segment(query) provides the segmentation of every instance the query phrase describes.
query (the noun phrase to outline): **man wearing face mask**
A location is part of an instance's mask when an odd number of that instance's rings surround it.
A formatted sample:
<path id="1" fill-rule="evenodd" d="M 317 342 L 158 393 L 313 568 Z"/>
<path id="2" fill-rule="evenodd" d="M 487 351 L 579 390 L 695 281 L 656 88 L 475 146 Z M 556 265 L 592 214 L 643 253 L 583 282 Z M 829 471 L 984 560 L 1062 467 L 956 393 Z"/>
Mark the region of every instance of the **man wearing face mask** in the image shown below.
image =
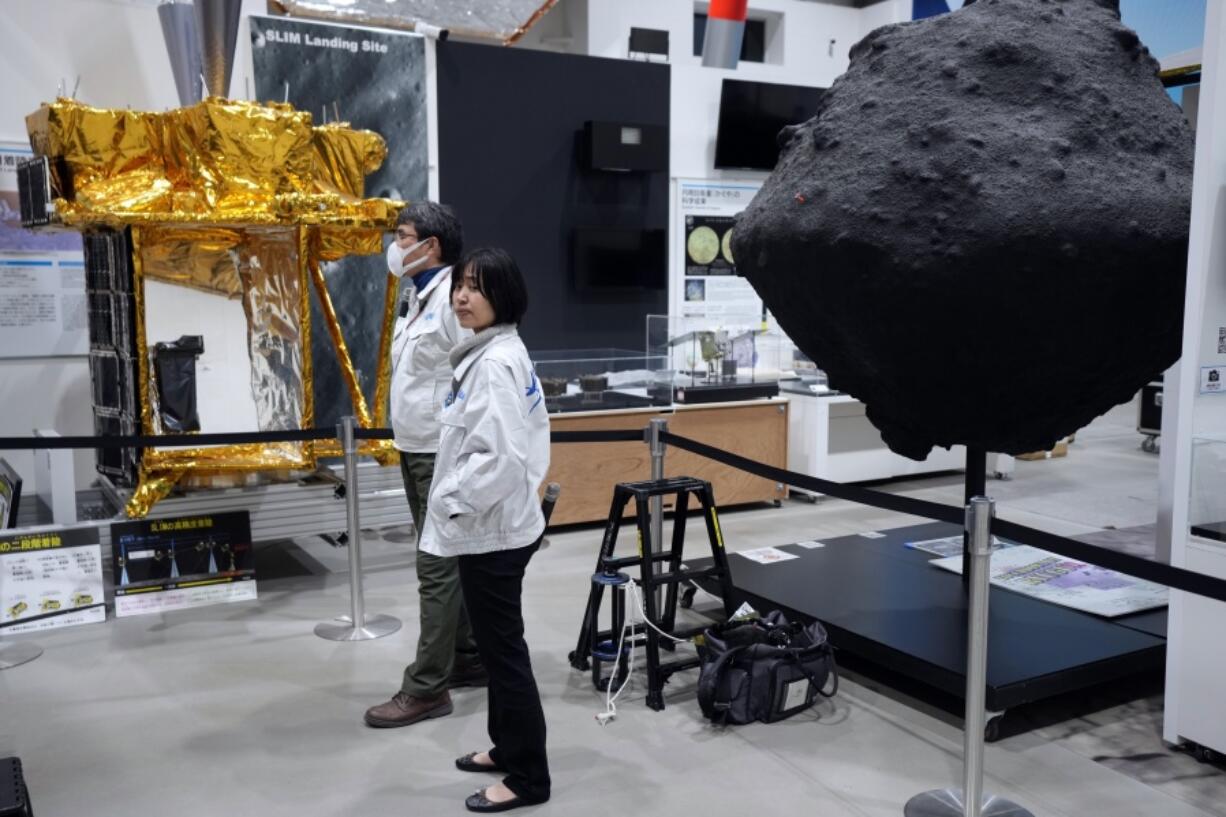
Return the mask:
<path id="1" fill-rule="evenodd" d="M 439 415 L 453 376 L 449 353 L 473 333 L 460 327 L 451 305 L 451 266 L 462 252 L 462 228 L 451 209 L 432 201 L 408 205 L 399 215 L 395 240 L 387 249 L 388 270 L 394 275 L 411 279 L 404 283 L 393 337 L 390 412 L 408 502 L 419 536 L 424 524 L 440 434 Z M 405 669 L 401 689 L 388 701 L 366 710 L 365 721 L 371 727 L 400 727 L 453 712 L 449 688 L 485 685 L 487 676 L 479 658 L 463 602 L 456 558 L 434 556 L 418 549 L 416 561 L 420 601 L 420 628 L 415 661 Z"/>

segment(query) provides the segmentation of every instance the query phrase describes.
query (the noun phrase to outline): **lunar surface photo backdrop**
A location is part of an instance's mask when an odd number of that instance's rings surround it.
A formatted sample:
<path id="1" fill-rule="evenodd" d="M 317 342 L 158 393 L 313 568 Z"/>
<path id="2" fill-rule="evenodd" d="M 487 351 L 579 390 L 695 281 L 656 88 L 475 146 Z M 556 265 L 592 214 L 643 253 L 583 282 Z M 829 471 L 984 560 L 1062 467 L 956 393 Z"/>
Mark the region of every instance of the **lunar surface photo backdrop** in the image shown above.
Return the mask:
<path id="1" fill-rule="evenodd" d="M 892 451 L 920 460 L 935 446 L 964 445 L 1012 454 L 1045 449 L 1135 393 L 1180 356 L 1194 139 L 1185 116 L 1162 89 L 1156 60 L 1121 19 L 1114 0 L 978 0 L 940 17 L 881 27 L 852 48 L 849 69 L 829 88 L 814 119 L 780 133 L 781 160 L 734 230 L 733 250 L 739 272 L 751 282 L 789 337 L 843 389 L 861 400 Z"/>
<path id="2" fill-rule="evenodd" d="M 381 168 L 366 179 L 366 196 L 418 201 L 427 197 L 427 101 L 424 42 L 420 35 L 254 16 L 250 18 L 256 96 L 263 101 L 284 101 L 288 82 L 288 101 L 300 110 L 310 112 L 319 125 L 338 116 L 355 128 L 375 131 L 386 141 L 389 155 Z M 387 271 L 383 254 L 348 258 L 324 264 L 325 279 L 362 388 L 373 413 L 375 385 L 379 366 L 378 353 Z M 314 369 L 315 426 L 329 427 L 354 410 L 316 297 L 312 296 L 312 357 Z"/>

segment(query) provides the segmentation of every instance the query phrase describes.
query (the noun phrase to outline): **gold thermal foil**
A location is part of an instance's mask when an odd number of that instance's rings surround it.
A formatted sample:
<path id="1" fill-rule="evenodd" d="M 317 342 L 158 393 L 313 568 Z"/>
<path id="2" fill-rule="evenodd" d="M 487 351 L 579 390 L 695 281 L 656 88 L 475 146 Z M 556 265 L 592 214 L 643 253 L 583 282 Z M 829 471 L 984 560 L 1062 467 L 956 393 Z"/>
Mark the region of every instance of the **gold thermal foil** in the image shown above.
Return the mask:
<path id="1" fill-rule="evenodd" d="M 353 255 L 381 255 L 383 251 L 382 239 L 386 231 L 384 228 L 364 229 L 321 226 L 317 230 L 319 239 L 318 256 L 319 261 L 335 261 Z"/>
<path id="2" fill-rule="evenodd" d="M 153 226 L 142 229 L 142 267 L 144 277 L 205 291 L 218 293 L 233 298 L 242 295 L 242 287 L 231 252 L 242 240 L 242 233 L 235 229 L 215 227 L 171 227 Z"/>
<path id="3" fill-rule="evenodd" d="M 150 473 L 171 472 L 179 474 L 207 470 L 243 472 L 268 470 L 314 468 L 314 462 L 309 458 L 305 449 L 306 444 L 297 442 L 281 443 L 261 443 L 190 448 L 184 447 L 145 449 L 144 466 Z"/>
<path id="4" fill-rule="evenodd" d="M 135 326 L 139 386 L 138 390 L 140 429 L 142 434 L 156 434 L 154 421 L 155 411 L 150 399 L 153 385 L 149 376 L 150 366 L 147 352 L 148 348 L 145 315 L 143 252 L 145 247 L 144 230 L 134 226 L 131 231 L 134 309 L 133 319 Z M 140 481 L 144 482 L 144 469 L 142 468 Z"/>
<path id="5" fill-rule="evenodd" d="M 390 384 L 392 372 L 391 361 L 391 347 L 398 302 L 400 279 L 388 273 L 386 282 L 383 318 L 381 330 L 375 393 L 375 423 L 377 427 L 388 427 Z"/>
<path id="6" fill-rule="evenodd" d="M 73 186 L 79 194 L 102 179 L 113 180 L 142 170 L 147 178 L 166 178 L 161 133 L 160 114 L 127 110 L 94 108 L 70 99 L 60 98 L 55 103 L 45 104 L 27 118 L 27 127 L 34 152 L 63 160 L 72 177 Z"/>
<path id="7" fill-rule="evenodd" d="M 147 278 L 241 299 L 247 319 L 253 390 L 260 430 L 298 429 L 314 424 L 310 288 L 313 281 L 360 424 L 369 427 L 373 423 L 318 263 L 351 255 L 381 253 L 383 233 L 393 227 L 404 202 L 387 199 L 363 199 L 365 175 L 377 169 L 386 158 L 386 145 L 379 135 L 334 124 L 314 129 L 310 115 L 287 106 L 211 98 L 164 114 L 100 109 L 62 98 L 26 118 L 34 152 L 49 157 L 59 188 L 69 197 L 56 199 L 56 211 L 64 225 L 81 228 L 132 226 L 140 430 L 147 434 L 159 434 L 158 409 L 145 320 Z M 315 468 L 317 455 L 340 454 L 338 442 L 319 442 L 144 449 L 137 486 L 126 508 L 130 517 L 142 517 L 182 479 L 257 472 L 286 474 Z M 396 279 L 390 278 L 385 304 L 374 422 L 385 424 L 391 372 L 387 356 L 395 317 Z M 362 441 L 359 450 L 387 465 L 397 456 L 389 441 Z"/>
<path id="8" fill-rule="evenodd" d="M 125 510 L 128 517 L 133 519 L 145 517 L 157 502 L 169 495 L 185 471 L 185 469 L 152 473 L 142 464 L 137 486 L 126 503 Z"/>
<path id="9" fill-rule="evenodd" d="M 31 144 L 35 152 L 62 161 L 68 175 L 61 189 L 72 191 L 70 199 L 57 199 L 57 211 L 69 226 L 177 223 L 283 225 L 306 223 L 373 229 L 390 227 L 403 203 L 386 200 L 361 200 L 365 175 L 378 168 L 386 156 L 386 145 L 379 135 L 335 124 L 314 128 L 310 114 L 279 103 L 262 104 L 211 97 L 197 104 L 163 113 L 99 109 L 63 98 L 26 117 Z"/>
<path id="10" fill-rule="evenodd" d="M 198 104 L 168 112 L 164 117 L 168 157 L 172 158 L 171 171 L 179 181 L 202 192 L 208 211 L 223 213 L 242 213 L 258 210 L 279 194 L 310 191 L 312 187 L 312 129 L 310 115 L 284 106 L 269 106 L 210 98 Z"/>
<path id="11" fill-rule="evenodd" d="M 304 429 L 314 427 L 315 412 L 314 403 L 311 302 L 310 293 L 310 263 L 312 243 L 310 228 L 299 227 L 296 232 L 299 289 L 300 293 L 299 311 L 304 357 L 302 367 L 302 378 L 304 387 L 302 421 Z M 307 444 L 307 452 L 314 458 L 313 442 Z"/>
<path id="12" fill-rule="evenodd" d="M 312 157 L 315 171 L 313 175 L 319 192 L 331 192 L 359 199 L 364 196 L 365 178 L 381 166 L 386 158 L 387 150 L 385 141 L 374 132 L 354 130 L 341 123 L 333 123 L 314 128 Z"/>
<path id="13" fill-rule="evenodd" d="M 350 394 L 359 426 L 364 427 L 371 427 L 372 418 L 361 388 L 360 382 L 331 299 L 326 280 L 316 257 L 312 254 L 309 263 L 309 267 L 328 332 L 333 342 L 342 376 Z"/>

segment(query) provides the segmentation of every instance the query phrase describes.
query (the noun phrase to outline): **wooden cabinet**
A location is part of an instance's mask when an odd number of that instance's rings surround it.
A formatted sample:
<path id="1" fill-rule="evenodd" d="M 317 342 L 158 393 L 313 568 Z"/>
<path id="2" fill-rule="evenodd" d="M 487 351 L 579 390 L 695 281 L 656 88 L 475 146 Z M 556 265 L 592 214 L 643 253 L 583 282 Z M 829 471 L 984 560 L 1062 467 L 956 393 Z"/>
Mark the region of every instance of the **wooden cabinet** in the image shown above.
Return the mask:
<path id="1" fill-rule="evenodd" d="M 669 431 L 775 467 L 786 468 L 788 421 L 786 400 L 774 398 L 767 400 L 688 406 L 679 405 L 667 410 L 646 409 L 554 415 L 550 418 L 553 431 L 579 431 L 645 428 L 653 417 L 666 418 Z M 605 521 L 608 517 L 615 483 L 650 479 L 650 457 L 646 442 L 623 442 L 615 443 L 553 443 L 551 450 L 551 466 L 546 480 L 560 483 L 562 492 L 550 523 L 556 525 Z M 719 507 L 779 500 L 786 496 L 786 487 L 671 446 L 664 457 L 666 476 L 691 476 L 710 481 Z"/>

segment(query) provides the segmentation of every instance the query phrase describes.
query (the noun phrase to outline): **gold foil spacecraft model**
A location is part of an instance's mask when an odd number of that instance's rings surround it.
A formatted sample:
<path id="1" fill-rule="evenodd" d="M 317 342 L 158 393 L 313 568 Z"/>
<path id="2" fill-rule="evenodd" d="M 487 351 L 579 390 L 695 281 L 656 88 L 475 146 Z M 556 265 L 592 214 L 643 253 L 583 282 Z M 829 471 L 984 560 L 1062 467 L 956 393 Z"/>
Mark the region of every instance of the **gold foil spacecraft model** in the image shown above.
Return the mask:
<path id="1" fill-rule="evenodd" d="M 389 352 L 398 280 L 388 275 L 373 412 L 363 395 L 320 265 L 349 255 L 380 254 L 383 234 L 393 228 L 402 201 L 363 198 L 365 180 L 387 157 L 380 135 L 335 123 L 314 127 L 311 115 L 286 104 L 260 104 L 210 96 L 199 103 L 160 113 L 95 108 L 63 97 L 26 117 L 35 159 L 20 170 L 24 222 L 29 226 L 70 228 L 84 233 L 96 431 L 108 434 L 298 430 L 313 427 L 310 292 L 313 286 L 361 426 L 385 426 L 390 373 Z M 284 475 L 313 470 L 318 456 L 339 454 L 337 442 L 300 442 L 100 451 L 99 470 L 133 489 L 127 504 L 128 516 L 141 517 L 178 483 L 201 486 L 234 484 L 237 475 L 259 472 Z M 388 442 L 365 441 L 362 450 L 383 460 L 393 453 Z M 235 321 L 199 332 L 202 315 L 232 315 Z"/>

